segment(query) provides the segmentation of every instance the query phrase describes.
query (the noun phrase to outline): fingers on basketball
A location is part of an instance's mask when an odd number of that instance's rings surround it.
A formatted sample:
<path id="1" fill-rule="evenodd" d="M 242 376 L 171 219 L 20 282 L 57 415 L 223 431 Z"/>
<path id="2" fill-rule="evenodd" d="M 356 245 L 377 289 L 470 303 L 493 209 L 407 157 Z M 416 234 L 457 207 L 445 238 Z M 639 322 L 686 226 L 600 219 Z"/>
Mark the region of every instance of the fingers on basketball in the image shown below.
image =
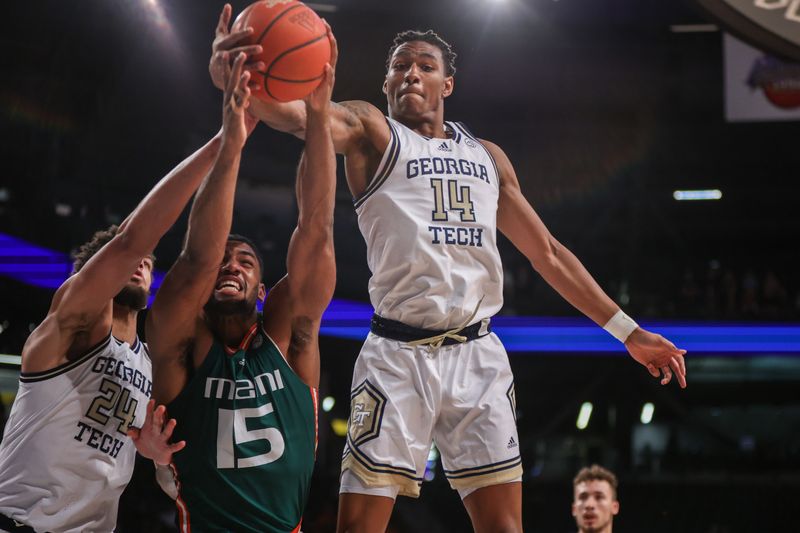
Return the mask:
<path id="1" fill-rule="evenodd" d="M 291 1 L 271 4 L 263 2 L 253 3 L 242 11 L 233 23 L 232 34 L 245 27 L 253 27 L 255 32 L 247 39 L 243 39 L 242 43 L 262 45 L 263 51 L 252 56 L 250 61 L 262 63 L 262 68 L 251 68 L 253 96 L 268 102 L 285 102 L 304 99 L 322 83 L 324 78 L 324 65 L 329 62 L 335 65 L 331 51 L 332 35 L 329 29 L 312 9 L 300 2 Z"/>

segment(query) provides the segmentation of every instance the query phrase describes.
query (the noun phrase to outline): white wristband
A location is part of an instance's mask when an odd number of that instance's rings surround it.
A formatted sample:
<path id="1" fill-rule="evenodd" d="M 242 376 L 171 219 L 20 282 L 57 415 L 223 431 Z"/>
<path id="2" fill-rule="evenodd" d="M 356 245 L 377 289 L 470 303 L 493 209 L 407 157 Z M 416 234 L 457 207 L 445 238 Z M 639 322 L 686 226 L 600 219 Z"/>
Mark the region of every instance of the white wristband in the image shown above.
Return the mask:
<path id="1" fill-rule="evenodd" d="M 603 327 L 604 329 L 621 342 L 624 343 L 633 331 L 639 327 L 636 322 L 621 310 L 618 310 L 615 314 Z"/>

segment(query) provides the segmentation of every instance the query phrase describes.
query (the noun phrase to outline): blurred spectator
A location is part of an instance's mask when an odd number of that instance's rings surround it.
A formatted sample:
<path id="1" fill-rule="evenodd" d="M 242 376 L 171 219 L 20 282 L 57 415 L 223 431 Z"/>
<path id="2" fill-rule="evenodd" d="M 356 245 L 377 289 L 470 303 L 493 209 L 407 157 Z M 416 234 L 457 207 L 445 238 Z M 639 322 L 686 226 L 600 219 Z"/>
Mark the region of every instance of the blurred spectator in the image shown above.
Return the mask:
<path id="1" fill-rule="evenodd" d="M 594 465 L 581 469 L 573 480 L 573 493 L 572 514 L 578 527 L 578 533 L 612 533 L 613 519 L 619 512 L 619 503 L 617 497 L 617 478 L 612 472 L 598 465 Z"/>
<path id="2" fill-rule="evenodd" d="M 704 318 L 713 319 L 719 317 L 719 307 L 721 292 L 720 269 L 720 262 L 716 260 L 711 260 L 708 265 L 704 289 L 705 297 Z"/>
<path id="3" fill-rule="evenodd" d="M 769 319 L 778 319 L 786 315 L 788 311 L 789 297 L 788 292 L 773 270 L 768 270 L 764 279 L 762 294 L 763 298 L 762 303 L 762 307 L 763 317 Z"/>
<path id="4" fill-rule="evenodd" d="M 683 277 L 678 297 L 680 298 L 677 307 L 679 315 L 686 317 L 696 317 L 698 314 L 700 290 L 695 279 L 694 273 L 692 269 L 688 267 L 684 271 Z"/>
<path id="5" fill-rule="evenodd" d="M 759 282 L 753 270 L 748 268 L 742 280 L 741 312 L 744 317 L 751 318 L 755 318 L 759 312 L 758 294 Z"/>
<path id="6" fill-rule="evenodd" d="M 738 287 L 736 277 L 733 271 L 729 269 L 726 269 L 722 279 L 723 317 L 729 319 L 735 317 L 737 314 L 737 303 Z"/>

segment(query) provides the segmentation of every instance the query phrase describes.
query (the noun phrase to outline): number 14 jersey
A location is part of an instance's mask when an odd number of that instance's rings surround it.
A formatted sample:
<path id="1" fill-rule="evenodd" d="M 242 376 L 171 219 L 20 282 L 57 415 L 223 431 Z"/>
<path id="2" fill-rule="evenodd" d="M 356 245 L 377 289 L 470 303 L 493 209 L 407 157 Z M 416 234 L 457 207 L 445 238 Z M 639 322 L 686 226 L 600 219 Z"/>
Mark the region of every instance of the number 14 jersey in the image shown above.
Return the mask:
<path id="1" fill-rule="evenodd" d="M 315 459 L 317 431 L 317 391 L 306 384 L 295 374 L 273 342 L 256 322 L 235 352 L 215 341 L 203 363 L 180 394 L 168 407 L 168 414 L 177 420 L 173 441 L 186 440 L 187 447 L 173 456 L 173 469 L 178 491 L 177 504 L 181 531 L 289 532 L 298 530 L 308 495 Z"/>
<path id="2" fill-rule="evenodd" d="M 461 123 L 445 122 L 448 138 L 429 138 L 419 134 L 391 118 L 387 118 L 391 137 L 377 172 L 362 196 L 355 201 L 359 226 L 367 245 L 368 262 L 372 275 L 369 284 L 371 302 L 378 315 L 417 327 L 433 330 L 443 330 L 461 326 L 470 316 L 483 298 L 477 317 L 473 321 L 494 315 L 502 306 L 502 267 L 496 244 L 496 221 L 499 193 L 499 178 L 494 160 L 484 146 Z"/>

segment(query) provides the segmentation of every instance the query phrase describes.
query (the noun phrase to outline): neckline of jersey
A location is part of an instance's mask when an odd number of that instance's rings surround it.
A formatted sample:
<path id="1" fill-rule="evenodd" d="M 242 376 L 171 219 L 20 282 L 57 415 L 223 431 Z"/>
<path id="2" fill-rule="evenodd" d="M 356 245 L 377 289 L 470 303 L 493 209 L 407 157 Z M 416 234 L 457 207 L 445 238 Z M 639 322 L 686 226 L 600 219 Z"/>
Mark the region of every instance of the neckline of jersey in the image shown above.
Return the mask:
<path id="1" fill-rule="evenodd" d="M 230 356 L 234 355 L 241 351 L 246 351 L 249 347 L 251 343 L 254 338 L 258 328 L 259 321 L 255 321 L 251 326 L 237 348 L 232 348 L 227 345 L 224 346 L 226 353 Z"/>

